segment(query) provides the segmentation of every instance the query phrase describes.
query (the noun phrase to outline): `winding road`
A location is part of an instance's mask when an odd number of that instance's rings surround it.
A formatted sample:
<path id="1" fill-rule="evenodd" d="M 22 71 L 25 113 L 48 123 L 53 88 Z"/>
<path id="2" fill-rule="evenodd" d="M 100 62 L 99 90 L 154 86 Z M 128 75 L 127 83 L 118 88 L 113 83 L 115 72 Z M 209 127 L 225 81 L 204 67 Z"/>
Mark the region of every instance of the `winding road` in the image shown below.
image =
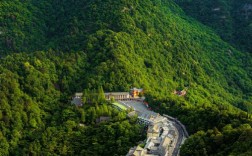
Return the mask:
<path id="1" fill-rule="evenodd" d="M 179 154 L 180 147 L 182 144 L 183 139 L 185 139 L 184 136 L 183 131 L 180 125 L 179 125 L 175 123 L 172 125 L 174 125 L 177 131 L 177 137 L 178 135 L 176 142 L 176 144 L 173 150 L 172 156 L 178 156 Z"/>
<path id="2" fill-rule="evenodd" d="M 178 156 L 179 154 L 180 148 L 184 141 L 188 136 L 186 135 L 188 135 L 185 129 L 184 130 L 181 124 L 178 120 L 167 115 L 162 115 L 167 118 L 172 125 L 174 126 L 175 132 L 175 136 L 174 141 L 171 147 L 173 148 L 170 148 L 167 156 Z M 153 115 L 155 115 L 159 114 L 153 111 L 148 110 L 148 109 L 142 102 L 134 101 L 117 101 L 120 103 L 124 105 L 129 108 L 130 107 L 132 108 L 140 114 Z"/>

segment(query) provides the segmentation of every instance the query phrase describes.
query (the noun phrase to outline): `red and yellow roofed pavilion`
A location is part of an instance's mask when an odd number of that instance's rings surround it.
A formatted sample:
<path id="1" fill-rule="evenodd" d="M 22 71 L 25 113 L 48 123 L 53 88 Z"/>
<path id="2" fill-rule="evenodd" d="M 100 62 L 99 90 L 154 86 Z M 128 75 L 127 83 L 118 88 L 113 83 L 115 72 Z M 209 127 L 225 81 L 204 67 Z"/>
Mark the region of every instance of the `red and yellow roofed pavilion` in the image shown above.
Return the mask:
<path id="1" fill-rule="evenodd" d="M 130 95 L 134 98 L 138 98 L 138 97 L 143 95 L 144 92 L 142 88 L 138 89 L 139 88 L 133 88 L 131 89 L 130 90 Z"/>

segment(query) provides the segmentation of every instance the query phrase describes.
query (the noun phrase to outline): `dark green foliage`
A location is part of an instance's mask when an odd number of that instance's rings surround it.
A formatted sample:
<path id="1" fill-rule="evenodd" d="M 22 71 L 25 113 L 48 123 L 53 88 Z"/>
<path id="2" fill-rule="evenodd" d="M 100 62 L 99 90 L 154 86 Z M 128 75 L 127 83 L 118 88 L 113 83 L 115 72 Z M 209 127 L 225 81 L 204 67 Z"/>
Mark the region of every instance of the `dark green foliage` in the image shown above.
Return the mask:
<path id="1" fill-rule="evenodd" d="M 99 89 L 88 90 L 90 89 L 84 89 L 82 99 L 83 104 L 95 104 L 102 103 L 106 101 L 103 89 L 100 85 L 100 87 L 97 88 Z"/>
<path id="2" fill-rule="evenodd" d="M 221 153 L 225 154 L 238 153 L 238 142 L 245 148 L 249 146 L 250 142 L 243 141 L 242 137 L 251 134 L 245 129 L 238 130 L 244 135 L 235 133 L 231 135 L 225 134 L 223 129 L 229 125 L 236 129 L 245 124 L 251 125 L 251 114 L 252 66 L 250 53 L 242 53 L 223 41 L 209 28 L 186 16 L 184 12 L 171 0 L 91 0 L 77 0 L 73 1 L 49 0 L 10 1 L 4 0 L 0 6 L 0 32 L 1 59 L 0 67 L 0 155 L 97 155 L 125 155 L 128 149 L 142 139 L 140 134 L 141 128 L 134 120 L 128 121 L 124 112 L 119 112 L 106 105 L 102 96 L 103 91 L 128 91 L 132 87 L 143 87 L 149 103 L 157 112 L 169 114 L 180 119 L 187 127 L 190 133 L 195 135 L 186 142 L 181 154 L 188 155 L 201 155 Z M 83 108 L 76 108 L 70 104 L 71 96 L 76 92 L 84 91 Z M 218 145 L 222 145 L 219 133 L 231 140 L 228 145 L 233 146 L 233 151 L 227 152 L 225 144 L 217 147 L 211 143 L 211 139 L 216 139 Z M 112 121 L 96 124 L 96 119 L 101 116 L 110 116 Z M 181 90 L 187 88 L 187 95 L 180 97 L 173 94 L 174 90 Z M 242 150 L 245 154 L 251 151 Z M 86 102 L 90 99 L 91 103 Z"/>
<path id="3" fill-rule="evenodd" d="M 81 89 L 80 84 L 84 84 L 80 75 L 86 75 L 83 71 L 87 65 L 85 53 L 81 52 L 69 53 L 58 53 L 50 51 L 48 52 L 38 52 L 28 55 L 23 53 L 11 56 L 1 60 L 1 70 L 0 78 L 1 86 L 0 97 L 1 101 L 0 110 L 0 125 L 1 155 L 25 155 L 30 154 L 35 155 L 39 154 L 44 155 L 81 155 L 91 153 L 94 155 L 112 155 L 117 154 L 122 155 L 127 153 L 128 149 L 138 141 L 144 138 L 139 134 L 143 129 L 135 122 L 127 121 L 125 112 L 120 112 L 106 105 L 100 105 L 103 100 L 104 103 L 103 90 L 100 86 L 96 98 L 95 96 L 96 107 L 85 105 L 84 108 L 77 108 L 70 104 L 70 99 L 71 93 L 76 90 Z M 104 116 L 111 117 L 110 122 L 95 125 L 96 121 L 100 116 Z M 107 150 L 108 146 L 116 147 L 116 150 Z M 113 138 L 106 138 L 111 136 L 110 131 L 116 134 Z M 106 127 L 109 131 L 107 136 Z M 108 151 L 104 153 L 101 151 Z"/>
<path id="4" fill-rule="evenodd" d="M 34 5 L 32 0 L 28 0 L 24 1 L 16 0 L 11 1 L 7 0 L 2 0 L 0 6 L 0 48 L 1 46 L 0 52 L 1 56 L 4 54 L 11 52 L 29 51 L 40 50 L 44 47 L 46 41 L 46 37 L 45 33 L 46 27 L 41 10 Z"/>
<path id="5" fill-rule="evenodd" d="M 251 28 L 252 20 L 252 0 L 214 0 L 210 1 L 206 0 L 174 0 L 178 4 L 184 9 L 187 14 L 197 19 L 203 23 L 211 27 L 225 40 L 229 42 L 238 48 L 245 51 L 252 52 L 251 39 L 252 41 L 252 26 Z"/>
<path id="6" fill-rule="evenodd" d="M 239 110 L 238 109 L 225 104 L 214 104 L 209 105 L 207 101 L 203 101 L 202 105 L 192 105 L 184 100 L 188 97 L 183 98 L 172 95 L 171 97 L 167 97 L 167 100 L 159 100 L 155 97 L 151 97 L 147 96 L 150 105 L 153 109 L 162 113 L 166 113 L 172 116 L 176 116 L 186 127 L 189 133 L 192 134 L 182 147 L 181 151 L 181 155 L 189 156 L 194 155 L 233 155 L 241 154 L 248 155 L 252 153 L 250 146 L 252 142 L 248 140 L 251 138 L 249 131 L 251 131 L 252 119 L 252 115 L 247 113 Z M 249 138 L 245 140 L 241 140 L 239 137 L 244 136 Z M 239 147 L 239 143 L 241 143 L 243 147 Z M 238 153 L 237 149 L 241 150 Z"/>
<path id="7" fill-rule="evenodd" d="M 252 129 L 251 129 L 250 125 L 245 124 L 240 126 L 241 127 L 234 128 L 230 125 L 226 125 L 221 132 L 216 128 L 209 130 L 206 132 L 200 131 L 195 134 L 188 139 L 185 144 L 182 148 L 181 150 L 182 156 L 186 156 L 193 155 L 197 156 L 204 155 L 245 155 L 250 155 L 252 151 L 251 144 Z"/>

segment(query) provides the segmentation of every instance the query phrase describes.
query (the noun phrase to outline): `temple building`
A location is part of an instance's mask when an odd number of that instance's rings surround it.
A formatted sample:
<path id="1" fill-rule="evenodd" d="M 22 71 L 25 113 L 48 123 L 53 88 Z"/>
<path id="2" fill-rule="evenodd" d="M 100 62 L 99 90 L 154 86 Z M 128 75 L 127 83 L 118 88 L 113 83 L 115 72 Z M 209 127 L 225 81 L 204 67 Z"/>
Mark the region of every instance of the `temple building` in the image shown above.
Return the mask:
<path id="1" fill-rule="evenodd" d="M 130 92 L 110 92 L 104 93 L 105 99 L 108 100 L 112 100 L 112 99 L 117 101 L 120 100 L 142 100 L 142 101 L 144 100 L 143 93 L 143 89 L 139 88 L 141 89 L 136 88 L 132 88 L 131 90 L 130 88 Z M 71 103 L 76 105 L 77 106 L 81 106 L 83 105 L 82 101 L 83 93 L 75 93 L 75 96 L 73 98 Z M 90 99 L 90 98 L 86 100 L 88 101 L 92 100 Z"/>
<path id="2" fill-rule="evenodd" d="M 172 150 L 170 150 L 172 146 L 174 146 L 176 142 L 174 142 L 176 135 L 174 127 L 172 125 L 167 118 L 157 115 L 157 116 L 149 118 L 150 117 L 144 117 L 145 121 L 147 119 L 149 124 L 147 134 L 147 142 L 146 140 L 145 145 L 143 148 L 138 146 L 136 147 L 131 148 L 126 156 L 165 156 L 172 155 Z"/>
<path id="3" fill-rule="evenodd" d="M 71 103 L 76 105 L 77 106 L 82 106 L 83 105 L 82 100 L 83 93 L 75 93 L 75 95 L 72 100 Z"/>
<path id="4" fill-rule="evenodd" d="M 105 99 L 108 100 L 114 99 L 115 100 L 122 100 L 130 98 L 129 92 L 108 92 L 110 93 L 105 93 Z"/>
<path id="5" fill-rule="evenodd" d="M 137 98 L 141 95 L 143 95 L 143 90 L 141 87 L 140 89 L 136 88 L 132 88 L 131 90 L 130 88 L 130 94 L 133 98 Z"/>

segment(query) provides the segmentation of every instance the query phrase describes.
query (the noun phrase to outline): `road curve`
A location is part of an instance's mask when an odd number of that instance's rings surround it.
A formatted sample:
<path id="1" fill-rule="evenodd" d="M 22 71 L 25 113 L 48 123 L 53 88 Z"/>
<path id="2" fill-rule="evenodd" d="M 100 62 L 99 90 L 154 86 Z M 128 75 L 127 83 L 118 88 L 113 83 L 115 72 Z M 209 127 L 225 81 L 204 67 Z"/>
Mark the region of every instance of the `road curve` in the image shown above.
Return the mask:
<path id="1" fill-rule="evenodd" d="M 188 134 L 186 130 L 184 125 L 182 125 L 182 123 L 175 118 L 172 117 L 164 114 L 163 116 L 167 118 L 171 123 L 173 123 L 176 133 L 177 131 L 176 136 L 178 136 L 174 139 L 175 143 L 174 143 L 175 145 L 173 149 L 172 149 L 168 151 L 172 151 L 172 153 L 169 153 L 168 156 L 178 156 L 179 154 L 180 148 L 183 143 L 183 142 L 188 136 Z M 143 103 L 135 101 L 118 101 L 122 104 L 128 107 L 134 108 L 134 110 L 138 111 L 138 112 L 147 114 L 151 114 L 155 113 L 155 112 L 148 110 L 148 109 Z"/>
<path id="2" fill-rule="evenodd" d="M 175 123 L 174 124 L 174 125 L 177 130 L 178 134 L 176 135 L 178 135 L 176 144 L 173 151 L 172 156 L 178 156 L 181 144 L 182 144 L 183 139 L 185 139 L 184 136 L 183 131 L 180 125 L 179 125 Z"/>

